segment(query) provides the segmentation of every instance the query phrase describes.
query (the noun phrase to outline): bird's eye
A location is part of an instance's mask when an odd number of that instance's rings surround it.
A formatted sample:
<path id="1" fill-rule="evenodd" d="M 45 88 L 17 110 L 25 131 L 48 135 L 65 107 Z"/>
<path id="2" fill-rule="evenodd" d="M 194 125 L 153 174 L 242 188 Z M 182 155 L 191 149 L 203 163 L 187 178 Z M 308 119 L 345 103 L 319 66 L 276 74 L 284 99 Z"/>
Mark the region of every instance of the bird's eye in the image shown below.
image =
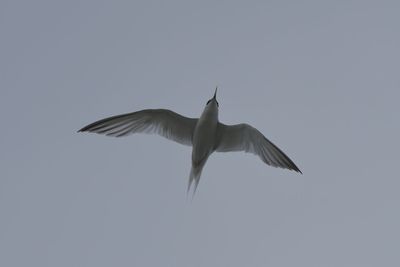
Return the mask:
<path id="1" fill-rule="evenodd" d="M 208 100 L 206 105 L 208 105 L 209 104 L 211 100 Z"/>
<path id="2" fill-rule="evenodd" d="M 218 101 L 216 101 L 217 105 L 218 108 L 219 106 L 219 105 Z"/>

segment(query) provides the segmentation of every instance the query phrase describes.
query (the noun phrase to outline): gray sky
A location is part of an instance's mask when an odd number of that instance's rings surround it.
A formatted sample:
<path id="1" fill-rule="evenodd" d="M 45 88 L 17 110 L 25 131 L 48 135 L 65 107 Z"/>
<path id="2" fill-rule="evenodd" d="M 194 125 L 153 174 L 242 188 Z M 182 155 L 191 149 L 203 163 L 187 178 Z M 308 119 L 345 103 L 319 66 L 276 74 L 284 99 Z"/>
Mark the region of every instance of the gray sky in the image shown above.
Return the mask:
<path id="1" fill-rule="evenodd" d="M 1 1 L 0 5 L 0 117 L 2 124 L 0 144 L 0 266 L 8 266 L 274 266 L 400 266 L 399 162 L 400 34 L 399 1 L 217 1 Z M 168 108 L 187 116 L 198 117 L 217 84 L 219 86 L 220 120 L 230 124 L 246 122 L 256 127 L 291 157 L 305 175 L 269 167 L 253 155 L 241 153 L 213 154 L 205 167 L 195 200 L 191 203 L 186 200 L 186 189 L 190 166 L 191 149 L 156 136 L 138 135 L 119 139 L 75 132 L 81 127 L 103 117 L 146 108 Z"/>

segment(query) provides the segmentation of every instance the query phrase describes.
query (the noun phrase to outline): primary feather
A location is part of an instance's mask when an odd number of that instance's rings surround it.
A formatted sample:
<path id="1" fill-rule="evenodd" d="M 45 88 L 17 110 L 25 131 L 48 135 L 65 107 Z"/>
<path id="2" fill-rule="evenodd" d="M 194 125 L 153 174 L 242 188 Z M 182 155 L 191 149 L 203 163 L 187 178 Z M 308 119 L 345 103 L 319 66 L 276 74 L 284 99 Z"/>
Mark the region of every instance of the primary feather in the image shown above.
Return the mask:
<path id="1" fill-rule="evenodd" d="M 118 137 L 125 136 L 135 133 L 146 133 L 157 134 L 181 144 L 191 146 L 192 142 L 193 132 L 198 119 L 188 118 L 178 114 L 170 110 L 162 109 L 148 109 L 135 112 L 105 118 L 88 125 L 79 130 L 79 132 L 92 132 L 105 135 Z"/>
<path id="2" fill-rule="evenodd" d="M 219 122 L 217 130 L 217 140 L 216 151 L 219 152 L 242 151 L 249 152 L 259 156 L 264 163 L 276 167 L 284 168 L 296 171 L 302 173 L 299 169 L 288 156 L 285 155 L 282 151 L 255 128 L 247 124 L 239 124 L 230 126 L 220 123 Z"/>

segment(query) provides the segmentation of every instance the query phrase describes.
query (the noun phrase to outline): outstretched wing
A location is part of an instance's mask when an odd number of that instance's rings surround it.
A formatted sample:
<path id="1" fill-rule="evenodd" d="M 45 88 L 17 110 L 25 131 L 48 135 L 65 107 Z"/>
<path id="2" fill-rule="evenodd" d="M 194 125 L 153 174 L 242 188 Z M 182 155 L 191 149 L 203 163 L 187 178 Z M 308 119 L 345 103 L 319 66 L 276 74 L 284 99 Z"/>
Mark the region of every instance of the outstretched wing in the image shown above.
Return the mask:
<path id="1" fill-rule="evenodd" d="M 217 130 L 217 141 L 216 152 L 242 151 L 249 152 L 259 156 L 263 162 L 271 166 L 289 169 L 301 173 L 300 169 L 295 165 L 291 159 L 287 156 L 275 145 L 270 141 L 261 133 L 255 128 L 247 124 L 239 124 L 230 126 L 219 123 Z"/>
<path id="2" fill-rule="evenodd" d="M 197 121 L 197 119 L 184 117 L 170 110 L 162 109 L 148 109 L 130 113 L 124 114 L 111 117 L 100 120 L 86 126 L 79 130 L 79 132 L 92 132 L 105 135 L 118 137 L 125 136 L 135 133 L 144 133 L 157 134 L 181 144 L 191 146 L 193 134 Z"/>

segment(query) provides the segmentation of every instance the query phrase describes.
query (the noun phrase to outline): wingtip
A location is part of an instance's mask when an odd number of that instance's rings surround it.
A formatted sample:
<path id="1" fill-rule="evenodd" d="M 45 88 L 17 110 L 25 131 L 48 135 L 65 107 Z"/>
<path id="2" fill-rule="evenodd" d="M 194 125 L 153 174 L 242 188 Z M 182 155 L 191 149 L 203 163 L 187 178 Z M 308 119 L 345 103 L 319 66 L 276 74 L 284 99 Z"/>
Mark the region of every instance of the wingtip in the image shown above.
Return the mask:
<path id="1" fill-rule="evenodd" d="M 293 167 L 295 168 L 291 169 L 303 175 L 302 171 L 296 166 Z"/>
<path id="2" fill-rule="evenodd" d="M 300 170 L 293 162 L 291 166 L 283 167 L 284 168 L 289 169 L 287 170 L 293 171 L 298 173 L 303 174 L 301 170 Z"/>
<path id="3" fill-rule="evenodd" d="M 78 130 L 77 132 L 85 132 L 89 130 L 89 126 L 91 125 L 88 125 Z"/>

